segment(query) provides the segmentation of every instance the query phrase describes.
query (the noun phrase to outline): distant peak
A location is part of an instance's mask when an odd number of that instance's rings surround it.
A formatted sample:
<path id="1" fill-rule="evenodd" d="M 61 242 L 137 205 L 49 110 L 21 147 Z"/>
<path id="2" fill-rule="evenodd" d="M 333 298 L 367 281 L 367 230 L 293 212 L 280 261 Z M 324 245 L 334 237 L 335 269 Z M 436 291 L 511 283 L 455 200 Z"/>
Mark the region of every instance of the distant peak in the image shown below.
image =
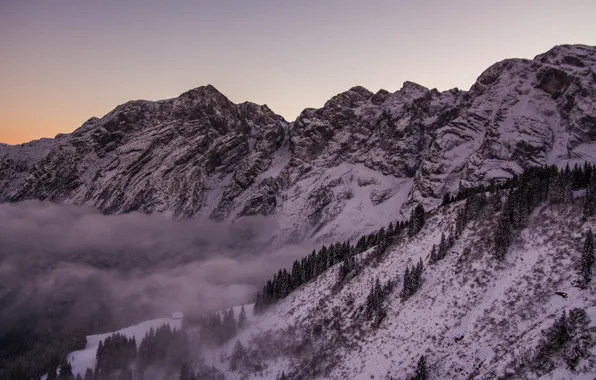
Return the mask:
<path id="1" fill-rule="evenodd" d="M 367 89 L 362 86 L 353 86 L 346 92 L 353 92 L 367 96 L 373 95 L 373 93 Z"/>
<path id="2" fill-rule="evenodd" d="M 538 55 L 533 60 L 553 65 L 562 65 L 560 64 L 582 67 L 588 62 L 583 62 L 586 58 L 592 61 L 596 60 L 596 47 L 578 44 L 576 45 L 565 44 L 555 46 L 546 52 Z"/>
<path id="3" fill-rule="evenodd" d="M 427 88 L 414 82 L 409 81 L 405 81 L 402 86 L 402 89 L 400 90 L 428 90 Z"/>
<path id="4" fill-rule="evenodd" d="M 332 106 L 354 107 L 356 103 L 367 100 L 374 95 L 372 92 L 361 86 L 355 86 L 346 91 L 341 93 L 333 97 L 328 101 L 326 102 L 325 107 Z"/>
<path id="5" fill-rule="evenodd" d="M 226 97 L 210 83 L 206 85 L 197 87 L 193 89 L 187 91 L 180 95 L 180 97 L 202 97 L 206 96 L 217 97 Z"/>

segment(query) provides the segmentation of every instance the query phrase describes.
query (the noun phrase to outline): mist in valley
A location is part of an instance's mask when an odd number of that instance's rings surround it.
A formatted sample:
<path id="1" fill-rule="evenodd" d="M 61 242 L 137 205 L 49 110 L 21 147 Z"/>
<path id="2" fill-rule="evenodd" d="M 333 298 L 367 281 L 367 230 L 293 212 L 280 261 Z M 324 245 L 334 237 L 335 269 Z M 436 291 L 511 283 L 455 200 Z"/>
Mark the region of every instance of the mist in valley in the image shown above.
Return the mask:
<path id="1" fill-rule="evenodd" d="M 15 204 L 0 204 L 0 337 L 20 331 L 39 333 L 59 333 L 81 328 L 87 333 L 111 331 L 131 323 L 168 315 L 175 310 L 195 314 L 217 310 L 230 306 L 250 303 L 264 280 L 281 267 L 290 265 L 296 258 L 304 256 L 311 247 L 289 246 L 275 250 L 267 249 L 267 243 L 275 236 L 277 226 L 274 221 L 261 217 L 244 218 L 233 223 L 196 219 L 174 220 L 158 214 L 149 215 L 140 213 L 105 215 L 93 208 L 29 201 Z"/>

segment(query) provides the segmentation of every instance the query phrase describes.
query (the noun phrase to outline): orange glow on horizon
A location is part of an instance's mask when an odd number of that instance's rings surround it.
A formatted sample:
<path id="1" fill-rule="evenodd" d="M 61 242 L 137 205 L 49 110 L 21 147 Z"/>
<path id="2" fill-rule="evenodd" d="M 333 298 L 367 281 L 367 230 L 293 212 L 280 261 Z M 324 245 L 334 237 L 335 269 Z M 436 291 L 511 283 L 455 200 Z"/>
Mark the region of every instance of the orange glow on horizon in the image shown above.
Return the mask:
<path id="1" fill-rule="evenodd" d="M 502 0 L 497 2 L 422 0 L 417 2 L 340 0 L 287 2 L 226 0 L 217 2 L 198 0 L 173 6 L 167 2 L 132 0 L 125 2 L 110 0 L 95 2 L 29 0 L 0 3 L 0 52 L 2 59 L 0 74 L 0 142 L 14 144 L 73 131 L 92 116 L 101 117 L 119 104 L 136 99 L 158 100 L 174 97 L 194 87 L 211 84 L 235 103 L 247 101 L 263 104 L 292 122 L 304 108 L 322 106 L 329 98 L 358 84 L 374 92 L 380 90 L 397 91 L 406 80 L 443 91 L 452 88 L 468 89 L 485 68 L 505 58 L 531 58 L 559 44 L 596 45 L 596 0 L 571 0 L 560 2 Z"/>

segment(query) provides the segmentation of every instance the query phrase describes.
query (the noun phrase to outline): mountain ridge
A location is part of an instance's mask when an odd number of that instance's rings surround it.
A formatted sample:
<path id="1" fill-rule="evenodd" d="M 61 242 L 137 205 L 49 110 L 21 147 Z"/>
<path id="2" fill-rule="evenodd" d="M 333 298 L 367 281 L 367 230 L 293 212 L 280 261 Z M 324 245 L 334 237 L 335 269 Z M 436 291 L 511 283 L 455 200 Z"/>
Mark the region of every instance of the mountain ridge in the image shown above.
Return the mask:
<path id="1" fill-rule="evenodd" d="M 137 100 L 124 103 L 101 118 L 92 118 L 71 134 L 58 135 L 55 139 L 28 143 L 21 146 L 0 146 L 0 200 L 15 202 L 30 199 L 93 206 L 107 213 L 138 211 L 166 213 L 176 217 L 204 217 L 220 220 L 233 220 L 248 215 L 260 214 L 273 218 L 282 226 L 278 241 L 299 241 L 304 239 L 351 238 L 374 227 L 368 216 L 359 217 L 357 209 L 386 209 L 381 221 L 404 218 L 412 204 L 422 202 L 428 209 L 436 206 L 446 192 L 456 192 L 458 188 L 508 178 L 529 166 L 546 164 L 569 165 L 585 161 L 596 162 L 596 100 L 596 48 L 583 45 L 559 45 L 532 59 L 505 59 L 485 70 L 467 92 L 455 89 L 440 92 L 408 81 L 394 94 L 384 90 L 374 93 L 358 85 L 329 99 L 321 109 L 307 108 L 291 123 L 265 106 L 247 102 L 235 104 L 211 85 L 196 87 L 175 98 L 156 101 Z M 346 225 L 341 219 L 349 219 L 355 227 Z"/>

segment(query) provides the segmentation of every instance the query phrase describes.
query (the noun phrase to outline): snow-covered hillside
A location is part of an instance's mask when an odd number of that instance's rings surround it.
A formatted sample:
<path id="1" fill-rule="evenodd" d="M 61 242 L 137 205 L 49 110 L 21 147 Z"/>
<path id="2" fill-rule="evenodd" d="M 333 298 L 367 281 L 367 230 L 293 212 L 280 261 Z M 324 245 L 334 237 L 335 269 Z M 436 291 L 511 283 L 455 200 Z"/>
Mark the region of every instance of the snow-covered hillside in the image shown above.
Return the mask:
<path id="1" fill-rule="evenodd" d="M 442 232 L 447 232 L 454 220 L 457 209 L 463 206 L 461 202 L 439 210 L 432 215 L 421 232 L 412 239 L 406 238 L 391 248 L 381 262 L 367 265 L 362 272 L 342 286 L 337 286 L 339 264 L 288 296 L 263 314 L 253 318 L 249 327 L 227 344 L 204 357 L 207 364 L 219 368 L 228 379 L 274 379 L 283 372 L 301 378 L 340 379 L 405 379 L 412 374 L 420 354 L 426 355 L 431 379 L 453 379 L 538 378 L 524 368 L 522 359 L 536 348 L 545 332 L 564 311 L 568 314 L 576 308 L 583 309 L 591 321 L 586 333 L 590 340 L 591 358 L 580 360 L 575 373 L 570 371 L 559 356 L 553 358 L 557 370 L 542 379 L 593 379 L 596 369 L 596 282 L 585 290 L 574 286 L 585 230 L 596 228 L 596 220 L 580 221 L 581 208 L 575 205 L 541 205 L 531 216 L 529 226 L 516 237 L 504 261 L 494 260 L 487 238 L 495 227 L 494 210 L 487 208 L 477 221 L 471 223 L 444 259 L 430 266 L 427 261 L 433 244 L 439 243 Z M 386 299 L 387 315 L 378 328 L 374 329 L 358 317 L 376 278 L 382 283 L 393 280 L 398 284 Z M 399 298 L 405 266 L 415 264 L 420 258 L 425 262 L 422 288 L 405 302 Z M 229 360 L 237 341 L 241 341 L 248 356 L 258 357 L 256 367 L 231 371 Z M 361 255 L 361 261 L 372 252 L 368 251 Z"/>
<path id="2" fill-rule="evenodd" d="M 198 87 L 172 99 L 154 102 L 135 100 L 122 105 L 100 119 L 92 118 L 74 133 L 18 146 L 0 146 L 0 200 L 12 201 L 36 199 L 95 207 L 108 214 L 133 211 L 159 212 L 180 217 L 207 217 L 219 220 L 235 220 L 247 215 L 263 214 L 276 220 L 281 228 L 275 242 L 281 244 L 310 238 L 323 239 L 353 238 L 399 216 L 407 215 L 413 202 L 422 202 L 429 209 L 439 204 L 444 193 L 457 191 L 458 187 L 508 177 L 531 165 L 596 162 L 596 48 L 579 45 L 560 45 L 532 60 L 510 59 L 495 64 L 482 73 L 469 91 L 453 90 L 438 92 L 407 81 L 396 93 L 382 90 L 375 94 L 359 86 L 331 98 L 321 109 L 306 109 L 290 124 L 267 107 L 250 103 L 234 104 L 211 86 Z"/>
<path id="3" fill-rule="evenodd" d="M 96 364 L 96 354 L 99 343 L 114 334 L 120 334 L 130 338 L 134 338 L 137 343 L 137 348 L 145 335 L 152 329 L 156 329 L 163 325 L 168 325 L 173 329 L 180 329 L 182 325 L 182 318 L 160 318 L 147 321 L 112 332 L 101 334 L 87 336 L 87 343 L 85 349 L 73 352 L 67 355 L 67 359 L 72 367 L 72 371 L 75 376 L 79 374 L 83 376 L 88 367 L 94 371 Z"/>
<path id="4" fill-rule="evenodd" d="M 504 261 L 495 260 L 488 237 L 495 228 L 495 212 L 489 204 L 476 220 L 470 223 L 445 258 L 434 264 L 428 262 L 432 246 L 439 244 L 442 234 L 448 232 L 464 202 L 457 202 L 430 213 L 423 229 L 413 238 L 405 237 L 387 251 L 379 262 L 374 257 L 374 247 L 357 256 L 363 270 L 338 286 L 339 263 L 259 315 L 253 315 L 253 305 L 247 306 L 248 326 L 222 346 L 202 348 L 191 359 L 194 366 L 215 368 L 224 379 L 276 379 L 283 373 L 292 378 L 323 379 L 409 379 L 421 354 L 426 356 L 430 379 L 578 379 L 591 380 L 596 372 L 596 282 L 584 289 L 577 287 L 578 267 L 585 231 L 596 228 L 596 219 L 592 217 L 582 223 L 580 206 L 543 204 L 532 213 L 527 227 L 517 234 Z M 588 348 L 572 372 L 564 360 L 567 351 L 556 352 L 550 357 L 552 368 L 541 377 L 531 370 L 533 356 L 546 332 L 564 312 L 571 316 L 580 316 L 587 321 L 573 334 Z M 392 280 L 396 284 L 384 301 L 387 315 L 377 327 L 362 317 L 368 294 L 377 279 L 382 285 Z M 98 341 L 107 338 L 109 334 L 89 336 L 86 349 L 68 354 L 75 375 L 93 367 Z M 420 260 L 425 264 L 422 287 L 405 302 L 400 296 L 404 271 Z M 181 320 L 165 318 L 146 322 L 116 331 L 140 341 L 146 332 L 165 323 L 179 329 Z M 231 369 L 231 361 L 240 343 L 245 361 Z M 200 329 L 189 327 L 190 340 L 200 337 Z M 239 315 L 241 307 L 235 307 L 234 314 Z"/>

